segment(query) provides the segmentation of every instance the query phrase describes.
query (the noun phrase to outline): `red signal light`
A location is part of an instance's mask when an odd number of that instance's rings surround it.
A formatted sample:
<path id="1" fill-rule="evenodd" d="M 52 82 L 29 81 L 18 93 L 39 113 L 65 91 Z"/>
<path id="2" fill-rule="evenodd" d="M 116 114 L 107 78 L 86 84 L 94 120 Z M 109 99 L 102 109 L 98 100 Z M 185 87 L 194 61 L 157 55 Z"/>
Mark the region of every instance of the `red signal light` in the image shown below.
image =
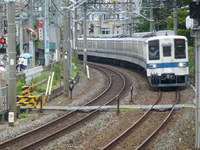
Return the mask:
<path id="1" fill-rule="evenodd" d="M 0 43 L 5 44 L 6 43 L 6 39 L 4 38 L 0 38 Z"/>

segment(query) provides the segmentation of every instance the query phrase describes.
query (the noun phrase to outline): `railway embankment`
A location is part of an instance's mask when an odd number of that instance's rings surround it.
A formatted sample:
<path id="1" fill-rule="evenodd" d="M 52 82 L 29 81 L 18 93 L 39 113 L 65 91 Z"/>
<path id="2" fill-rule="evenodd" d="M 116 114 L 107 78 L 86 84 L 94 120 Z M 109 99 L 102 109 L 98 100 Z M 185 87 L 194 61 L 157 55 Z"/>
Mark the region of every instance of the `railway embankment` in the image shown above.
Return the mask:
<path id="1" fill-rule="evenodd" d="M 99 149 L 103 148 L 104 144 L 111 140 L 111 137 L 120 133 L 124 128 L 128 124 L 130 124 L 135 121 L 140 116 L 146 111 L 143 110 L 121 109 L 119 114 L 117 115 L 116 111 L 112 110 L 107 112 L 101 112 L 101 115 L 92 121 L 84 124 L 81 128 L 71 133 L 61 137 L 53 141 L 47 145 L 40 149 L 81 149 L 85 150 L 92 149 Z M 184 109 L 176 110 L 175 115 L 171 118 L 169 123 L 165 126 L 163 130 L 159 131 L 158 135 L 149 143 L 147 149 L 181 149 L 190 149 L 194 148 L 194 143 L 195 133 L 194 108 L 186 108 Z M 97 71 L 91 68 L 91 77 L 89 81 L 86 77 L 80 77 L 79 83 L 75 87 L 73 91 L 73 99 L 71 100 L 66 98 L 62 96 L 55 98 L 47 104 L 50 105 L 61 105 L 78 106 L 90 99 L 100 92 L 98 91 L 103 88 L 105 81 L 103 75 Z M 128 76 L 129 88 L 133 87 L 133 100 L 134 101 L 130 102 L 131 94 L 130 89 L 120 100 L 120 104 L 123 105 L 135 104 L 136 105 L 145 105 L 152 104 L 152 102 L 156 97 L 157 90 L 155 89 L 149 88 L 146 78 L 140 74 L 132 71 L 120 68 L 116 68 Z M 53 111 L 44 111 L 43 114 L 32 112 L 28 118 L 24 119 L 20 119 L 15 123 L 15 127 L 10 127 L 6 124 L 0 124 L 1 140 L 8 138 L 12 136 L 16 136 L 22 133 L 30 130 L 50 121 L 67 112 Z M 194 97 L 194 91 L 189 87 L 180 90 L 181 98 L 180 104 L 192 104 Z M 172 96 L 173 91 L 165 91 L 165 104 L 169 103 Z M 128 138 L 126 142 L 126 149 L 131 149 L 132 138 Z M 150 120 L 149 124 L 153 123 Z M 133 135 L 136 136 L 141 136 L 139 135 Z"/>

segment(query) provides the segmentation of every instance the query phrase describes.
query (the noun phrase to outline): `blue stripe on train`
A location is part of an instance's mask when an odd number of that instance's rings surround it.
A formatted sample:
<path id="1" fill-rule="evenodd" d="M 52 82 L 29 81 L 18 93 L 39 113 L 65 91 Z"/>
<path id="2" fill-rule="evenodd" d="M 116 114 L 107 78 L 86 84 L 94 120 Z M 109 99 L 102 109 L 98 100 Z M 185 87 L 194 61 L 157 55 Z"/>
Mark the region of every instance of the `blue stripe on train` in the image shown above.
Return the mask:
<path id="1" fill-rule="evenodd" d="M 87 52 L 96 53 L 108 54 L 113 55 L 119 55 L 133 58 L 137 59 L 146 63 L 146 59 L 140 56 L 133 54 L 126 53 L 122 52 L 111 51 L 99 50 L 90 50 L 92 49 L 86 51 L 89 51 Z M 150 65 L 155 64 L 156 64 L 156 68 L 175 68 L 180 67 L 179 64 L 181 62 L 173 62 L 169 63 L 154 63 L 148 64 L 146 65 L 146 69 L 150 69 Z M 186 64 L 185 68 L 186 67 L 189 67 L 189 63 L 187 62 L 182 62 Z M 79 51 L 83 52 L 82 48 L 81 50 L 80 48 Z"/>
<path id="2" fill-rule="evenodd" d="M 154 65 L 155 64 L 157 69 L 158 68 L 174 68 L 181 67 L 179 65 L 180 63 L 184 63 L 187 65 L 183 67 L 189 67 L 189 62 L 169 62 L 167 63 L 156 63 L 147 64 L 147 69 L 150 69 L 150 65 Z"/>
<path id="3" fill-rule="evenodd" d="M 93 50 L 89 49 L 91 50 L 87 50 L 87 52 L 94 53 L 106 54 L 111 55 L 124 56 L 137 59 L 146 63 L 146 59 L 140 56 L 133 54 L 121 52 L 113 51 L 98 50 Z M 78 50 L 81 52 L 83 52 L 83 50 L 81 49 Z"/>

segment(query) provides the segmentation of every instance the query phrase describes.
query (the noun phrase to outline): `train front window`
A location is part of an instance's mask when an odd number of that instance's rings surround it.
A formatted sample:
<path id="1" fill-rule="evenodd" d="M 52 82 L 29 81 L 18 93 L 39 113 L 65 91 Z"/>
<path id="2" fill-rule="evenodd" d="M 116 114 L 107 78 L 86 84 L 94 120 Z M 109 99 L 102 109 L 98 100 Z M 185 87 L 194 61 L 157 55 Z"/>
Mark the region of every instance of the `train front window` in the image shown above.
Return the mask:
<path id="1" fill-rule="evenodd" d="M 160 59 L 159 46 L 159 40 L 152 40 L 154 41 L 150 41 L 148 42 L 149 54 L 149 60 L 159 60 Z"/>
<path id="2" fill-rule="evenodd" d="M 185 40 L 183 39 L 176 39 L 174 40 L 175 44 L 174 43 L 175 47 L 175 59 L 182 59 L 186 58 L 186 53 Z"/>
<path id="3" fill-rule="evenodd" d="M 171 46 L 163 46 L 163 57 L 170 57 L 171 55 Z"/>

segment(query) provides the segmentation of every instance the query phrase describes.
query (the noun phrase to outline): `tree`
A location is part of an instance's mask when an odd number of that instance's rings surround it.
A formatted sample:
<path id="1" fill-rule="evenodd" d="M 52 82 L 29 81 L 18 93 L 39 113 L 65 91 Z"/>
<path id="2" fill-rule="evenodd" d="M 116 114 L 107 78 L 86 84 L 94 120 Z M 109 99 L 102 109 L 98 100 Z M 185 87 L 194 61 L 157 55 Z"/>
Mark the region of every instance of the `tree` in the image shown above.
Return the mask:
<path id="1" fill-rule="evenodd" d="M 178 9 L 178 29 L 177 34 L 180 35 L 186 36 L 188 40 L 189 45 L 193 45 L 193 40 L 190 36 L 190 30 L 186 28 L 185 23 L 186 18 L 189 14 L 187 11 L 187 9 Z M 168 29 L 173 30 L 173 19 L 172 17 L 167 19 L 168 21 Z"/>
<path id="2" fill-rule="evenodd" d="M 137 32 L 148 32 L 149 30 L 149 21 L 148 21 L 143 18 L 139 18 L 139 22 L 140 22 L 136 27 L 135 25 L 134 30 Z"/>
<path id="3" fill-rule="evenodd" d="M 173 30 L 173 22 L 174 24 L 173 17 L 173 10 L 172 8 L 168 8 L 164 7 L 165 8 L 157 8 L 153 10 L 154 20 L 155 28 L 157 31 L 160 30 Z M 178 1 L 177 5 L 178 11 L 178 32 L 177 30 L 178 35 L 183 35 L 187 37 L 189 42 L 189 45 L 191 45 L 193 44 L 193 40 L 190 36 L 190 32 L 187 28 L 186 30 L 185 21 L 186 17 L 189 15 L 188 10 L 189 9 L 182 9 L 181 7 L 189 5 L 189 2 L 191 1 L 185 0 L 176 0 Z M 149 23 L 148 21 L 143 19 L 142 21 L 141 19 L 141 24 L 138 24 L 137 30 L 135 31 L 144 32 L 149 31 Z M 143 9 L 143 13 L 145 12 Z M 150 13 L 145 13 L 148 14 Z M 147 14 L 146 16 L 148 17 Z"/>

